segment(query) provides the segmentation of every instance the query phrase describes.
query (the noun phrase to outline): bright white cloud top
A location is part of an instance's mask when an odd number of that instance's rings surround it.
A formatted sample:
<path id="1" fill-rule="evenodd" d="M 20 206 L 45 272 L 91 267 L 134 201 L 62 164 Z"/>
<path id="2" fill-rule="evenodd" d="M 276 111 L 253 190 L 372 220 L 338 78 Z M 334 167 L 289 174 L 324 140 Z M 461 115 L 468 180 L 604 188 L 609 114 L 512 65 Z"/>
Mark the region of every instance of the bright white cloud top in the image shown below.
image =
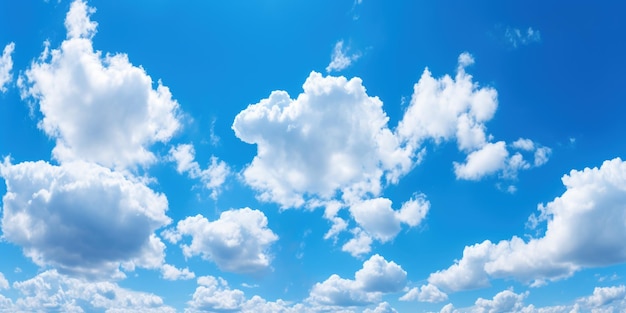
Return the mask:
<path id="1" fill-rule="evenodd" d="M 581 268 L 603 266 L 626 261 L 626 250 L 622 243 L 626 238 L 624 223 L 626 216 L 624 205 L 626 201 L 626 163 L 619 159 L 604 162 L 600 168 L 586 169 L 582 171 L 571 171 L 569 175 L 564 175 L 562 180 L 567 190 L 559 197 L 545 205 L 539 205 L 540 216 L 531 215 L 530 221 L 534 228 L 540 223 L 546 222 L 545 233 L 542 237 L 531 239 L 527 242 L 517 236 L 495 244 L 488 240 L 465 248 L 463 258 L 446 270 L 436 272 L 430 275 L 429 282 L 445 289 L 455 291 L 487 286 L 489 277 L 498 278 L 512 277 L 524 283 L 535 285 L 545 284 L 547 280 L 556 280 L 568 277 Z"/>
<path id="2" fill-rule="evenodd" d="M 94 51 L 92 41 L 97 24 L 88 18 L 95 11 L 82 2 L 73 2 L 65 22 L 68 35 L 57 50 L 46 48 L 38 60 L 26 71 L 23 85 L 24 93 L 36 100 L 43 117 L 38 126 L 50 137 L 57 140 L 52 154 L 58 161 L 84 160 L 110 167 L 125 168 L 154 163 L 157 157 L 147 147 L 156 142 L 167 142 L 180 127 L 177 116 L 178 104 L 172 97 L 170 90 L 159 82 L 157 88 L 153 89 L 153 82 L 143 69 L 132 65 L 125 54 L 107 54 L 103 56 L 101 51 Z"/>
<path id="3" fill-rule="evenodd" d="M 13 66 L 12 55 L 15 48 L 15 43 L 11 42 L 4 47 L 3 52 L 0 58 L 0 92 L 6 92 L 7 90 L 6 84 L 7 85 L 12 81 L 12 75 L 11 71 Z"/>
<path id="4" fill-rule="evenodd" d="M 404 2 L 331 0 L 272 3 L 251 2 L 242 7 L 229 2 L 151 3 L 81 0 L 55 2 L 26 0 L 0 4 L 0 115 L 0 195 L 0 312 L 340 312 L 349 313 L 434 312 L 622 312 L 626 310 L 626 155 L 622 78 L 626 47 L 615 43 L 626 28 L 620 5 L 572 5 L 564 11 L 550 3 Z M 580 23 L 582 15 L 592 18 L 593 23 Z"/>

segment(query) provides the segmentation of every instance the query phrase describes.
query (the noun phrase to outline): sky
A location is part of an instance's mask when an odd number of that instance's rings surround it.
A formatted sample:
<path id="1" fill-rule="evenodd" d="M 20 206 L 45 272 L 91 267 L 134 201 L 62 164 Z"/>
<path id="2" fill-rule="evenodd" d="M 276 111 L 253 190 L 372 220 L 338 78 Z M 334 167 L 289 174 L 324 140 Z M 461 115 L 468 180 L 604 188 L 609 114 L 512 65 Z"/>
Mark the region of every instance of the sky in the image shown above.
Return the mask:
<path id="1" fill-rule="evenodd" d="M 611 2 L 503 1 L 256 0 L 210 1 L 0 0 L 0 216 L 0 312 L 485 312 L 626 312 L 626 163 L 625 82 L 624 5 Z"/>

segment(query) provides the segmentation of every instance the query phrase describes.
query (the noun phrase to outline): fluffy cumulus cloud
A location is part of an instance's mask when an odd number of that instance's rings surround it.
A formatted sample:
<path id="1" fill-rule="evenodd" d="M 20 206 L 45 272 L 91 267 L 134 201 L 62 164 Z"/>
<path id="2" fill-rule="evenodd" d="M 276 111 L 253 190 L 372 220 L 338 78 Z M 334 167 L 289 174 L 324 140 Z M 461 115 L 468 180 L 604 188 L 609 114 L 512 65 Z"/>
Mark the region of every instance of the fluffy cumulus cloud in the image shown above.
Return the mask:
<path id="1" fill-rule="evenodd" d="M 9 287 L 9 283 L 7 279 L 5 278 L 4 274 L 0 272 L 0 290 L 4 289 L 8 289 Z"/>
<path id="2" fill-rule="evenodd" d="M 429 282 L 439 287 L 453 291 L 483 287 L 489 285 L 489 278 L 511 277 L 525 283 L 540 285 L 549 281 L 568 277 L 581 268 L 606 266 L 626 262 L 626 249 L 623 244 L 626 239 L 626 228 L 624 228 L 626 195 L 626 162 L 616 159 L 605 161 L 600 168 L 587 168 L 581 171 L 574 170 L 561 178 L 567 190 L 563 194 L 547 204 L 538 206 L 540 216 L 531 215 L 530 222 L 531 226 L 536 227 L 546 222 L 544 236 L 525 241 L 518 237 L 502 241 L 496 244 L 488 241 L 465 248 L 462 259 L 447 269 L 430 275 Z"/>
<path id="3" fill-rule="evenodd" d="M 448 298 L 447 294 L 446 294 L 440 290 L 435 286 L 431 284 L 426 284 L 428 285 L 423 285 L 419 288 L 415 287 L 409 290 L 406 294 L 402 296 L 399 300 L 404 301 L 412 301 L 429 302 L 434 303 L 446 301 Z"/>
<path id="4" fill-rule="evenodd" d="M 626 302 L 626 288 L 623 284 L 619 286 L 607 287 L 596 287 L 593 292 L 593 294 L 585 298 L 579 299 L 579 302 L 588 307 L 595 308 L 599 308 L 613 303 L 617 301 Z"/>
<path id="5" fill-rule="evenodd" d="M 12 54 L 16 45 L 12 42 L 4 47 L 2 55 L 0 57 L 0 92 L 6 93 L 7 89 L 6 85 L 12 81 L 12 76 L 11 72 L 13 65 L 11 54 Z"/>
<path id="6" fill-rule="evenodd" d="M 474 63 L 473 57 L 467 53 L 459 55 L 457 72 L 454 78 L 447 75 L 435 79 L 427 68 L 414 88 L 410 104 L 398 126 L 397 133 L 403 144 L 413 151 L 418 150 L 425 141 L 430 140 L 436 143 L 455 140 L 459 150 L 467 154 L 465 162 L 454 162 L 454 168 L 457 179 L 476 180 L 498 173 L 505 178 L 514 178 L 518 170 L 530 168 L 520 152 L 511 153 L 504 141 L 492 142 L 493 135 L 487 134 L 485 123 L 492 119 L 498 106 L 497 91 L 489 87 L 480 87 L 466 71 L 466 67 Z M 535 162 L 535 166 L 540 166 L 548 160 L 550 149 L 538 146 L 530 141 L 533 147 L 530 151 L 524 150 L 525 153 L 537 153 L 542 160 Z M 514 144 L 511 149 L 517 149 Z"/>
<path id="7" fill-rule="evenodd" d="M 90 282 L 75 278 L 71 278 L 61 274 L 54 270 L 50 270 L 39 274 L 31 279 L 14 283 L 13 288 L 20 294 L 15 301 L 7 298 L 0 302 L 0 311 L 5 312 L 94 312 L 98 311 L 115 312 L 139 312 L 170 313 L 177 312 L 171 307 L 164 305 L 163 300 L 156 295 L 124 289 L 113 283 L 107 282 Z"/>
<path id="8" fill-rule="evenodd" d="M 350 211 L 356 222 L 369 234 L 375 238 L 383 242 L 389 241 L 395 237 L 401 229 L 402 223 L 412 226 L 417 226 L 426 215 L 430 205 L 428 201 L 427 202 L 422 195 L 403 204 L 399 211 L 392 210 L 392 201 L 386 198 L 377 198 L 363 201 L 355 204 L 350 207 Z"/>
<path id="9" fill-rule="evenodd" d="M 382 108 L 382 103 L 378 98 L 368 96 L 359 78 L 347 79 L 343 77 L 325 77 L 318 73 L 312 72 L 303 85 L 304 92 L 293 100 L 285 91 L 273 91 L 270 97 L 248 107 L 237 115 L 232 126 L 237 137 L 244 142 L 257 145 L 257 155 L 243 173 L 245 182 L 260 192 L 260 200 L 278 202 L 284 207 L 295 207 L 303 205 L 306 198 L 317 198 L 327 200 L 337 196 L 338 191 L 344 198 L 352 199 L 359 198 L 366 194 L 378 195 L 381 191 L 381 180 L 384 175 L 391 182 L 395 182 L 401 174 L 406 172 L 412 167 L 412 155 L 399 147 L 398 139 L 387 126 L 388 118 Z"/>
<path id="10" fill-rule="evenodd" d="M 294 304 L 279 299 L 275 301 L 268 301 L 256 295 L 249 299 L 246 298 L 244 292 L 238 289 L 231 289 L 225 279 L 209 276 L 203 276 L 198 278 L 197 282 L 198 286 L 195 291 L 184 312 L 186 313 L 215 312 L 231 312 L 254 313 L 302 313 L 317 312 L 315 309 L 300 303 Z"/>
<path id="11" fill-rule="evenodd" d="M 401 225 L 405 224 L 411 227 L 418 226 L 425 217 L 430 207 L 430 203 L 425 198 L 424 194 L 419 194 L 403 204 L 399 210 L 393 210 L 391 200 L 384 198 L 378 198 L 361 201 L 351 205 L 349 209 L 352 216 L 359 226 L 351 230 L 354 237 L 343 245 L 342 250 L 346 251 L 355 256 L 358 256 L 370 252 L 373 239 L 383 242 L 393 240 L 401 230 Z M 345 228 L 346 224 L 343 220 L 337 217 L 333 217 L 334 225 L 326 236 L 327 237 L 340 232 L 334 228 Z"/>
<path id="12" fill-rule="evenodd" d="M 591 296 L 582 297 L 567 305 L 563 305 L 539 307 L 532 304 L 525 305 L 524 301 L 528 296 L 530 292 L 516 293 L 510 289 L 499 292 L 491 299 L 478 298 L 472 307 L 455 309 L 453 304 L 447 304 L 441 309 L 440 313 L 459 313 L 463 312 L 482 313 L 565 313 L 592 312 L 596 313 L 605 312 L 624 312 L 626 309 L 626 288 L 621 284 L 620 286 L 604 287 L 596 287 Z"/>
<path id="13" fill-rule="evenodd" d="M 244 273 L 256 272 L 266 269 L 270 266 L 271 258 L 269 251 L 271 244 L 278 240 L 278 236 L 267 226 L 268 222 L 266 217 L 261 211 L 245 208 L 222 212 L 219 219 L 211 221 L 201 215 L 198 215 L 179 221 L 175 228 L 166 230 L 163 235 L 173 243 L 181 242 L 185 236 L 191 237 L 191 244 L 181 244 L 184 255 L 188 257 L 199 255 L 204 259 L 214 262 L 222 270 L 231 272 Z"/>
<path id="14" fill-rule="evenodd" d="M 331 275 L 328 279 L 321 283 L 315 284 L 311 290 L 309 297 L 306 301 L 319 305 L 331 307 L 340 307 L 361 306 L 379 302 L 383 294 L 393 293 L 401 291 L 406 286 L 406 272 L 398 265 L 394 261 L 389 262 L 379 255 L 373 255 L 370 259 L 364 262 L 363 268 L 355 273 L 355 279 L 345 279 L 335 274 Z"/>
<path id="15" fill-rule="evenodd" d="M 343 244 L 342 249 L 356 256 L 368 253 L 373 240 L 390 241 L 400 232 L 402 223 L 412 227 L 420 224 L 428 210 L 428 202 L 423 199 L 409 201 L 398 211 L 392 210 L 390 200 L 380 197 L 384 185 L 395 183 L 424 158 L 427 142 L 456 141 L 459 150 L 467 155 L 465 161 L 453 163 L 457 179 L 479 180 L 486 176 L 497 175 L 503 179 L 515 179 L 519 171 L 542 165 L 549 159 L 551 150 L 523 137 L 511 144 L 501 141 L 493 142 L 493 136 L 487 133 L 485 123 L 492 119 L 498 106 L 496 89 L 479 86 L 464 69 L 475 61 L 467 52 L 459 56 L 456 76 L 436 78 L 426 69 L 414 89 L 410 104 L 396 128 L 392 130 L 388 126 L 388 118 L 379 99 L 368 95 L 360 79 L 328 76 L 312 72 L 303 85 L 304 91 L 294 100 L 285 91 L 273 91 L 269 97 L 249 106 L 237 115 L 232 126 L 237 137 L 248 144 L 257 144 L 257 155 L 243 171 L 244 181 L 257 191 L 259 199 L 280 204 L 283 208 L 307 206 L 326 206 L 324 217 L 333 224 L 324 237 L 337 240 L 337 235 L 348 229 L 348 221 L 336 215 L 340 209 L 347 208 L 358 225 L 351 229 L 354 237 Z M 516 187 L 511 185 L 508 190 L 513 192 Z"/>
<path id="16" fill-rule="evenodd" d="M 177 170 L 179 174 L 187 173 L 188 176 L 193 179 L 200 179 L 200 180 L 205 188 L 211 191 L 211 197 L 216 199 L 222 186 L 230 172 L 229 166 L 223 161 L 218 160 L 218 158 L 214 156 L 211 157 L 211 162 L 206 169 L 201 169 L 200 165 L 195 160 L 195 150 L 193 145 L 189 144 L 182 144 L 175 147 L 172 147 L 169 152 L 171 160 L 175 162 L 177 166 Z"/>
<path id="17" fill-rule="evenodd" d="M 510 290 L 505 290 L 495 295 L 492 300 L 480 298 L 476 300 L 474 308 L 473 307 L 472 312 L 481 313 L 499 313 L 512 312 L 519 311 L 523 306 L 523 302 L 524 298 L 528 296 L 528 292 L 518 294 Z"/>
<path id="18" fill-rule="evenodd" d="M 397 313 L 398 311 L 393 308 L 388 302 L 381 302 L 378 306 L 372 309 L 366 309 L 362 312 L 365 313 Z"/>
<path id="19" fill-rule="evenodd" d="M 509 154 L 506 148 L 505 142 L 499 141 L 499 142 L 486 144 L 479 150 L 474 151 L 469 154 L 464 164 L 454 162 L 454 170 L 457 178 L 471 180 L 478 180 L 484 176 L 492 174 L 504 168 Z"/>
<path id="20" fill-rule="evenodd" d="M 173 266 L 169 264 L 164 264 L 161 268 L 162 273 L 162 277 L 167 280 L 187 280 L 195 278 L 195 273 L 190 271 L 189 268 L 180 269 Z"/>
<path id="21" fill-rule="evenodd" d="M 220 278 L 216 278 L 211 276 L 202 276 L 197 279 L 198 286 L 192 297 L 192 299 L 189 303 L 191 309 L 205 312 L 206 311 L 234 311 L 240 308 L 245 300 L 244 294 L 241 290 L 235 289 L 230 289 L 226 281 Z"/>
<path id="22" fill-rule="evenodd" d="M 361 228 L 357 227 L 352 230 L 353 238 L 347 241 L 342 247 L 342 251 L 347 252 L 356 257 L 357 257 L 370 252 L 371 250 L 371 246 L 373 242 L 372 238 L 364 231 Z"/>
<path id="23" fill-rule="evenodd" d="M 147 268 L 159 268 L 163 262 L 165 245 L 154 235 L 155 230 L 171 222 L 165 213 L 169 205 L 164 195 L 156 193 L 140 182 L 92 163 L 72 162 L 57 166 L 44 162 L 26 162 L 14 165 L 6 159 L 0 167 L 0 173 L 6 183 L 7 191 L 3 198 L 2 230 L 4 239 L 22 247 L 25 255 L 41 266 L 50 265 L 65 273 L 93 276 L 109 275 L 117 271 L 120 266 L 131 271 L 136 265 Z"/>
<path id="24" fill-rule="evenodd" d="M 348 67 L 361 56 L 358 53 L 350 55 L 348 48 L 344 48 L 344 42 L 345 41 L 341 40 L 336 43 L 333 51 L 331 55 L 331 61 L 326 68 L 326 72 L 337 72 L 342 70 Z"/>
<path id="25" fill-rule="evenodd" d="M 104 54 L 93 49 L 92 39 L 96 32 L 97 23 L 90 20 L 90 15 L 96 11 L 81 1 L 73 1 L 66 17 L 67 37 L 57 49 L 46 49 L 24 74 L 20 84 L 23 96 L 35 99 L 43 118 L 38 125 L 47 135 L 56 140 L 53 156 L 58 160 L 64 162 L 78 159 L 97 163 L 106 167 L 125 168 L 148 165 L 156 161 L 156 156 L 147 149 L 155 142 L 167 142 L 180 127 L 178 116 L 178 103 L 173 99 L 169 89 L 160 82 L 156 84 L 143 68 L 132 65 L 125 54 Z"/>
<path id="26" fill-rule="evenodd" d="M 301 206 L 307 198 L 329 199 L 338 196 L 353 200 L 370 193 L 375 197 L 381 193 L 381 179 L 394 183 L 424 157 L 425 142 L 456 141 L 459 150 L 467 155 L 466 161 L 453 164 L 458 179 L 477 180 L 489 175 L 498 174 L 503 178 L 515 178 L 518 171 L 542 165 L 550 158 L 550 149 L 523 138 L 512 144 L 501 141 L 493 142 L 493 136 L 487 133 L 486 123 L 493 118 L 498 106 L 496 89 L 479 86 L 465 68 L 474 63 L 473 57 L 466 52 L 459 56 L 456 75 L 434 78 L 427 68 L 416 84 L 408 107 L 397 127 L 393 132 L 387 126 L 387 117 L 378 98 L 368 96 L 359 78 L 325 77 L 313 71 L 303 85 L 304 91 L 294 101 L 285 91 L 273 91 L 270 97 L 250 106 L 238 114 L 233 124 L 236 135 L 245 142 L 257 145 L 257 155 L 244 171 L 244 177 L 247 183 L 259 191 L 261 200 L 277 202 L 284 207 Z"/>

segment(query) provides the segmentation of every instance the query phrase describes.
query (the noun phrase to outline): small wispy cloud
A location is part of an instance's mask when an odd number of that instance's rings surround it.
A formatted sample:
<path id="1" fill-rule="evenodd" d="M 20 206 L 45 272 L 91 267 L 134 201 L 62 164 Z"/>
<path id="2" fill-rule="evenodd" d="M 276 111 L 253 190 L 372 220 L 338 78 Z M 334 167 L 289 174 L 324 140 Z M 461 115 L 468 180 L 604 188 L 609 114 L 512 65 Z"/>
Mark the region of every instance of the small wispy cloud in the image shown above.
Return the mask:
<path id="1" fill-rule="evenodd" d="M 361 56 L 360 53 L 356 53 L 349 56 L 349 47 L 344 48 L 344 40 L 340 40 L 336 43 L 331 56 L 331 61 L 327 67 L 326 66 L 326 71 L 329 73 L 334 71 L 337 72 L 342 70 L 348 67 Z"/>
<path id="2" fill-rule="evenodd" d="M 530 27 L 525 30 L 521 30 L 518 28 L 507 27 L 504 33 L 505 40 L 514 48 L 516 48 L 523 45 L 527 45 L 532 43 L 541 42 L 541 35 L 539 31 Z"/>
<path id="3" fill-rule="evenodd" d="M 356 12 L 357 7 L 362 4 L 362 0 L 354 0 L 353 5 L 351 11 L 351 12 L 353 15 L 352 17 L 355 21 L 359 19 L 359 15 Z"/>

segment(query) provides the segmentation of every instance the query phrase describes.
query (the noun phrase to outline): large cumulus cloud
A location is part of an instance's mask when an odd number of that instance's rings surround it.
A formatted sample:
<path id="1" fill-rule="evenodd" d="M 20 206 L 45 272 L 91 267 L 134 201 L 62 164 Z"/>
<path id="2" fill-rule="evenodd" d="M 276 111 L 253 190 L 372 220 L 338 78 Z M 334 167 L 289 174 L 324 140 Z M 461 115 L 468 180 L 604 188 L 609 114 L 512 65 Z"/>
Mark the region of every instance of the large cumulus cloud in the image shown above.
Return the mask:
<path id="1" fill-rule="evenodd" d="M 40 266 L 53 266 L 61 271 L 90 276 L 110 275 L 116 272 L 120 265 L 128 269 L 133 269 L 135 265 L 150 268 L 158 268 L 163 261 L 165 245 L 153 234 L 156 229 L 171 222 L 165 214 L 169 204 L 164 195 L 156 193 L 139 181 L 128 178 L 121 174 L 91 163 L 77 161 L 58 166 L 43 161 L 22 163 L 13 165 L 6 159 L 0 167 L 0 173 L 6 182 L 7 192 L 3 197 L 2 234 L 4 239 L 22 247 L 25 254 Z"/>

